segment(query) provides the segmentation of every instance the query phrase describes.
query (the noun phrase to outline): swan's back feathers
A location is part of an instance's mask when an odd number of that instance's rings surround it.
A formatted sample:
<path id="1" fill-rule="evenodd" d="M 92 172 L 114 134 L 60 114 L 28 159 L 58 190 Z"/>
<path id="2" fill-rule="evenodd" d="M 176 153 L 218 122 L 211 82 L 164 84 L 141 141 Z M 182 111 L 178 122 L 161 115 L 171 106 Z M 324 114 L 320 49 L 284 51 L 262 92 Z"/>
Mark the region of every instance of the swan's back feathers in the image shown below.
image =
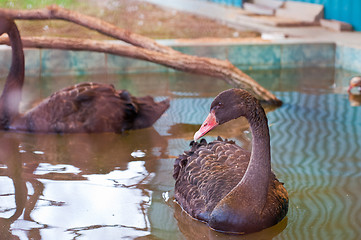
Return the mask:
<path id="1" fill-rule="evenodd" d="M 57 92 L 45 99 L 36 107 L 25 114 L 23 119 L 24 122 L 18 125 L 26 125 L 24 130 L 38 132 L 120 132 L 130 129 L 134 129 L 151 126 L 164 112 L 169 106 L 169 101 L 164 101 L 156 104 L 150 96 L 145 102 L 142 98 L 137 98 L 130 95 L 126 90 L 118 91 L 111 85 L 92 83 L 82 83 L 64 89 Z M 144 105 L 154 105 L 153 108 L 158 107 L 157 111 L 153 111 L 154 116 L 150 117 L 143 113 Z M 140 116 L 143 116 L 143 124 L 138 124 Z"/>
<path id="2" fill-rule="evenodd" d="M 192 147 L 190 151 L 186 152 L 175 161 L 174 170 L 174 177 L 176 181 L 175 192 L 176 199 L 184 209 L 194 217 L 201 220 L 207 221 L 209 215 L 218 202 L 237 185 L 242 178 L 246 169 L 247 169 L 250 153 L 238 146 L 232 141 L 222 140 L 219 136 L 218 140 L 208 143 L 203 139 L 200 143 L 192 142 Z M 244 161 L 236 158 L 244 155 Z"/>

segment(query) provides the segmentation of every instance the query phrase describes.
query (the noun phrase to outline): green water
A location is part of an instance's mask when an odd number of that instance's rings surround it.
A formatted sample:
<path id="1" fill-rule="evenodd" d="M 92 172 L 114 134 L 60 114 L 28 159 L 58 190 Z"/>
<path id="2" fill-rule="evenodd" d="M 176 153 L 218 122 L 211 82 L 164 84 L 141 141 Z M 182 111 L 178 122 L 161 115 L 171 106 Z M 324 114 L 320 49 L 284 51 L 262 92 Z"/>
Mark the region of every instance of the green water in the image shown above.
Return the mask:
<path id="1" fill-rule="evenodd" d="M 332 69 L 298 69 L 294 70 L 252 71 L 248 73 L 284 101 L 282 108 L 267 109 L 270 127 L 273 170 L 289 192 L 290 206 L 287 218 L 275 226 L 257 233 L 243 236 L 228 236 L 209 230 L 205 224 L 194 221 L 173 202 L 174 181 L 172 175 L 174 158 L 188 148 L 189 141 L 206 116 L 213 97 L 230 86 L 220 80 L 194 75 L 179 73 L 69 77 L 27 78 L 24 90 L 22 109 L 28 109 L 42 98 L 63 87 L 82 81 L 96 81 L 113 83 L 118 88 L 127 88 L 134 96 L 153 95 L 159 100 L 171 96 L 171 107 L 152 128 L 127 132 L 120 135 L 110 133 L 62 135 L 0 132 L 0 239 L 112 239 L 361 239 L 361 107 L 351 107 L 346 89 L 351 73 Z M 246 148 L 250 149 L 250 134 L 244 120 L 236 120 L 219 128 L 206 138 L 210 140 L 219 135 L 233 139 Z M 357 96 L 353 96 L 353 103 L 357 102 Z"/>

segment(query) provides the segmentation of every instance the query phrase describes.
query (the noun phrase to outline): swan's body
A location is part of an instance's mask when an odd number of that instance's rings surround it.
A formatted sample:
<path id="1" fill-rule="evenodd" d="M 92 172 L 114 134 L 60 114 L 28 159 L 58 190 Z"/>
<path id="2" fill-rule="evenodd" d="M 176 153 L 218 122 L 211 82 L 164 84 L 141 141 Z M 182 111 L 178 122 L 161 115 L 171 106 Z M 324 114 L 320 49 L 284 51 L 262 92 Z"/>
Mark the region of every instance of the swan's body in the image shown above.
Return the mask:
<path id="1" fill-rule="evenodd" d="M 212 104 L 210 113 L 200 129 L 195 135 L 196 140 L 218 125 L 239 117 L 244 116 L 249 121 L 253 136 L 252 145 L 252 152 L 248 152 L 231 141 L 224 141 L 220 138 L 216 141 L 207 144 L 204 139 L 200 143 L 192 142 L 192 149 L 180 156 L 175 162 L 174 170 L 175 186 L 175 198 L 185 211 L 195 218 L 205 222 L 212 228 L 218 231 L 237 233 L 248 233 L 258 231 L 271 226 L 275 224 L 284 218 L 288 209 L 288 194 L 282 183 L 279 182 L 271 170 L 270 145 L 269 132 L 265 113 L 258 101 L 245 91 L 237 89 L 232 89 L 223 92 L 216 97 Z"/>
<path id="2" fill-rule="evenodd" d="M 0 35 L 7 33 L 10 39 L 12 50 L 12 61 L 10 71 L 5 84 L 3 92 L 0 98 L 0 129 L 7 130 L 17 130 L 35 132 L 65 132 L 69 133 L 80 132 L 120 132 L 130 129 L 136 129 L 149 127 L 166 111 L 169 106 L 169 99 L 157 103 L 151 97 L 138 98 L 131 96 L 126 90 L 118 91 L 111 85 L 96 83 L 84 83 L 66 88 L 55 93 L 43 100 L 40 104 L 23 115 L 19 114 L 19 104 L 21 100 L 21 93 L 24 81 L 24 55 L 20 35 L 14 21 L 4 17 L 0 17 Z"/>

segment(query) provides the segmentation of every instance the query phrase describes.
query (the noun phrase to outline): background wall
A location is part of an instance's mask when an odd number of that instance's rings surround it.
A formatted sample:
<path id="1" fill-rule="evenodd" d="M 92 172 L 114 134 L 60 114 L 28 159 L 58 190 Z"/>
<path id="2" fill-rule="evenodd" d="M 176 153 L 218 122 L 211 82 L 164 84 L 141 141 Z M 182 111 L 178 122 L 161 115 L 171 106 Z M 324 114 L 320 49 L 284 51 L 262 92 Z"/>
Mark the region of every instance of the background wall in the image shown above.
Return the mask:
<path id="1" fill-rule="evenodd" d="M 324 11 L 324 15 L 325 19 L 332 19 L 346 22 L 352 25 L 355 31 L 361 31 L 361 22 L 360 18 L 361 12 L 361 0 L 288 0 L 291 1 L 304 2 L 309 3 L 320 4 L 324 5 L 325 10 Z M 207 0 L 213 2 L 236 6 L 240 7 L 245 0 Z"/>

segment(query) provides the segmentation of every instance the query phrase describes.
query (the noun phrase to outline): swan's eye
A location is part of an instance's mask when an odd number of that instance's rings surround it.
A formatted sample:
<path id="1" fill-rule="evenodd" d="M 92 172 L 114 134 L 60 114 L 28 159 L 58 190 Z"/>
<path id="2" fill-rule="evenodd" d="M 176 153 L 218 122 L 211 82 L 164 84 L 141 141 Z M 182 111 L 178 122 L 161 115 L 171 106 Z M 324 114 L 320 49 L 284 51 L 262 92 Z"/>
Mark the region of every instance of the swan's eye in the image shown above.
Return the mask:
<path id="1" fill-rule="evenodd" d="M 214 104 L 213 102 L 211 109 L 215 110 L 223 107 L 223 103 L 219 102 L 215 102 Z"/>

